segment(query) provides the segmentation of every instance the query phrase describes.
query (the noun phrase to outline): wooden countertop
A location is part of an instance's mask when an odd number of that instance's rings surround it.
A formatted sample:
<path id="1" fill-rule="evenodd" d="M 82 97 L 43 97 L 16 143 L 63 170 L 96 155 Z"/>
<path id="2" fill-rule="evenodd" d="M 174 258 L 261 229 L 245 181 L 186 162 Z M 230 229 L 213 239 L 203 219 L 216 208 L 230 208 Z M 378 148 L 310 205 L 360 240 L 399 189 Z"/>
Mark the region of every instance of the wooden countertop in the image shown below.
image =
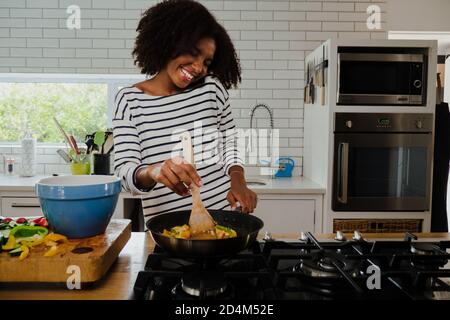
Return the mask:
<path id="1" fill-rule="evenodd" d="M 78 290 L 69 290 L 64 286 L 44 286 L 39 284 L 29 285 L 24 285 L 20 287 L 0 286 L 0 300 L 16 300 L 27 299 L 31 300 L 40 299 L 55 299 L 62 300 L 66 299 L 75 300 L 84 299 L 107 300 L 123 300 L 128 299 L 132 296 L 133 288 L 138 272 L 144 269 L 148 254 L 153 251 L 154 245 L 151 236 L 147 233 L 134 232 L 129 241 L 120 254 L 118 258 L 107 274 L 100 282 L 89 288 Z M 423 233 L 418 235 L 419 239 L 438 240 L 450 240 L 450 233 Z M 396 239 L 401 240 L 404 234 L 367 234 L 363 236 L 368 239 Z M 273 236 L 278 239 L 294 239 L 298 238 L 298 234 L 286 234 Z M 335 235 L 327 234 L 317 235 L 317 239 L 332 239 Z M 351 234 L 346 236 L 351 239 Z"/>

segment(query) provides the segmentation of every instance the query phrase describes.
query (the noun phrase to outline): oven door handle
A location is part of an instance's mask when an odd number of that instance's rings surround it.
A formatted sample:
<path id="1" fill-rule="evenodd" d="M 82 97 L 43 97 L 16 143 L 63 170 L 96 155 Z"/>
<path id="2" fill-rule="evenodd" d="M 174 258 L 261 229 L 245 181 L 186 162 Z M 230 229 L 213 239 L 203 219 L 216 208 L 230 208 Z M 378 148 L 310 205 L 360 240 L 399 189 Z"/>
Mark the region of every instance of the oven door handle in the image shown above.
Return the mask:
<path id="1" fill-rule="evenodd" d="M 340 166 L 339 170 L 338 193 L 338 201 L 344 204 L 347 204 L 348 198 L 348 173 L 349 151 L 349 143 L 345 142 L 341 142 L 343 143 L 339 143 L 339 162 Z"/>

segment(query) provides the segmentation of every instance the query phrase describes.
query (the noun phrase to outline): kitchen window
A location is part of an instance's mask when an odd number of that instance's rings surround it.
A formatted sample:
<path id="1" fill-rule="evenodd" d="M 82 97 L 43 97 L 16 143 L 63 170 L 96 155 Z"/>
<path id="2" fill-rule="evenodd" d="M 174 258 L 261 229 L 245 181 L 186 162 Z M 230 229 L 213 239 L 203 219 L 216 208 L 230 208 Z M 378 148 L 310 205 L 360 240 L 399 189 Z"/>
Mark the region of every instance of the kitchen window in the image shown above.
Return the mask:
<path id="1" fill-rule="evenodd" d="M 28 128 L 37 139 L 39 143 L 61 143 L 65 141 L 52 119 L 53 115 L 57 118 L 67 132 L 73 134 L 78 141 L 84 141 L 85 135 L 100 130 L 112 127 L 112 115 L 114 107 L 114 99 L 119 89 L 145 79 L 144 75 L 78 75 L 56 74 L 51 75 L 31 74 L 0 74 L 0 128 L 0 143 L 14 143 L 20 141 Z"/>

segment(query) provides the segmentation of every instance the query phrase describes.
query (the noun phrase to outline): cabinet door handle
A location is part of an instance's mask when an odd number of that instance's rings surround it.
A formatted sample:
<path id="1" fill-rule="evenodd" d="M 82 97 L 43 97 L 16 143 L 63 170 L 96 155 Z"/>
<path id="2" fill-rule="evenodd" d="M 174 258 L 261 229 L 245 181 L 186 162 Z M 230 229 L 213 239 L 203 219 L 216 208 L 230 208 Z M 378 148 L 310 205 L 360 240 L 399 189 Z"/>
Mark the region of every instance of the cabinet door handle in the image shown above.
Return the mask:
<path id="1" fill-rule="evenodd" d="M 338 201 L 344 204 L 346 204 L 348 200 L 348 172 L 349 150 L 349 143 L 344 142 L 339 144 L 339 156 L 340 164 L 339 171 L 340 169 L 339 175 L 339 179 L 338 184 L 339 188 L 338 195 Z"/>
<path id="2" fill-rule="evenodd" d="M 38 208 L 42 207 L 38 204 L 27 204 L 23 203 L 25 204 L 19 203 L 12 203 L 11 206 L 13 208 Z"/>

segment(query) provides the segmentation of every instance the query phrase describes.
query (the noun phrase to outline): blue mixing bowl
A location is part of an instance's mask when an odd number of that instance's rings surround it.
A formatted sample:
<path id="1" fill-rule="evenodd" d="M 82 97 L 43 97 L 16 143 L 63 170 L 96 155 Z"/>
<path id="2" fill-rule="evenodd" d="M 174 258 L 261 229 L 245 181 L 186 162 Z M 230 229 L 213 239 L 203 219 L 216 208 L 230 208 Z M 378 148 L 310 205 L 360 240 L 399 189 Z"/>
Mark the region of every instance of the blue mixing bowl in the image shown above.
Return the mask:
<path id="1" fill-rule="evenodd" d="M 121 183 L 120 179 L 114 176 L 104 175 L 90 175 L 71 176 L 61 176 L 45 178 L 37 182 L 35 187 L 36 193 L 39 198 L 42 210 L 50 226 L 54 232 L 65 235 L 70 238 L 80 238 L 89 237 L 103 233 L 109 223 L 115 209 L 121 189 Z"/>

